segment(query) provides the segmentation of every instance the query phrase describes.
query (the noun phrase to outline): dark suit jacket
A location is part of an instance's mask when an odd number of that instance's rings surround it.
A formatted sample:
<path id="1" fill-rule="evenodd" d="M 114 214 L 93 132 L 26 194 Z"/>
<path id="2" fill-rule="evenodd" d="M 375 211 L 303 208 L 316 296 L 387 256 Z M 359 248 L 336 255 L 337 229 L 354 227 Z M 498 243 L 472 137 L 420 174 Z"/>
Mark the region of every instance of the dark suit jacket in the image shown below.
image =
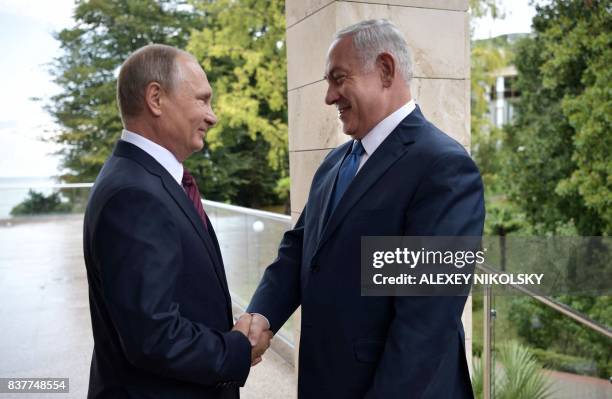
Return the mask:
<path id="1" fill-rule="evenodd" d="M 360 295 L 360 236 L 416 236 L 455 235 L 478 236 L 482 234 L 484 218 L 483 187 L 478 169 L 462 146 L 428 122 L 417 107 L 383 142 L 359 171 L 332 214 L 327 219 L 326 214 L 339 167 L 350 148 L 350 141 L 330 153 L 314 175 L 307 203 L 294 229 L 286 233 L 280 245 L 278 257 L 267 269 L 249 307 L 249 311 L 261 313 L 268 318 L 274 331 L 279 329 L 301 303 L 302 309 L 298 390 L 300 398 L 437 398 L 473 398 L 464 349 L 464 336 L 461 317 L 466 297 L 365 297 Z"/>
<path id="2" fill-rule="evenodd" d="M 211 225 L 206 229 L 183 189 L 160 164 L 145 152 L 130 143 L 119 141 L 112 156 L 106 162 L 94 184 L 85 215 L 84 230 L 84 249 L 94 341 L 94 348 L 90 375 L 89 398 L 238 398 L 238 386 L 244 384 L 250 369 L 250 342 L 239 332 L 231 332 L 232 325 L 231 302 L 218 243 Z"/>

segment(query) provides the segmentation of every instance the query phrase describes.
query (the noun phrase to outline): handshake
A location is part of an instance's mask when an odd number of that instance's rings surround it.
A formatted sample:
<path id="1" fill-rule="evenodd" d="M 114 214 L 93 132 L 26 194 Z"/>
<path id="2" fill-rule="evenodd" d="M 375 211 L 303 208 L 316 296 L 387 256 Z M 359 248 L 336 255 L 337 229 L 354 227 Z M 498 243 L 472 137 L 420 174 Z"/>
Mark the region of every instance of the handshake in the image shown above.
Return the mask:
<path id="1" fill-rule="evenodd" d="M 238 331 L 245 335 L 249 340 L 251 344 L 251 366 L 254 366 L 261 362 L 263 353 L 269 348 L 273 334 L 269 327 L 269 323 L 263 315 L 243 313 L 240 317 L 232 329 L 232 331 Z"/>

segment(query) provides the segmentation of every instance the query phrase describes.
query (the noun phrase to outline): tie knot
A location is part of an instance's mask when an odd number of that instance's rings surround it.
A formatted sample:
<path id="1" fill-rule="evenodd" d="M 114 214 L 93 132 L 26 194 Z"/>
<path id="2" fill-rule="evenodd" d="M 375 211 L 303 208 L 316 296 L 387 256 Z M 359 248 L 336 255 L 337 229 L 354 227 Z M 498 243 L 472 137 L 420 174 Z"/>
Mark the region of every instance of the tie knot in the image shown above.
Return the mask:
<path id="1" fill-rule="evenodd" d="M 352 147 L 351 154 L 356 154 L 354 155 L 360 156 L 364 154 L 365 152 L 365 150 L 360 140 L 354 140 Z"/>
<path id="2" fill-rule="evenodd" d="M 193 185 L 194 184 L 194 180 L 193 176 L 189 173 L 187 169 L 184 169 L 182 180 L 182 184 L 184 187 L 188 187 Z"/>

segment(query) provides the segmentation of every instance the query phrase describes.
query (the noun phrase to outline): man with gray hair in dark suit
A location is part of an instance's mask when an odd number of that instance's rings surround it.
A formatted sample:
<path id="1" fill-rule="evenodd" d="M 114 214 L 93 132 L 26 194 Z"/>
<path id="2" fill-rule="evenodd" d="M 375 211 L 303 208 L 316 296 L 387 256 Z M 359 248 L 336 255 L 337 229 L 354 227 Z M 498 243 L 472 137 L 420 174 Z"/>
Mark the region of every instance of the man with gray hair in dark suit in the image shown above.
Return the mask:
<path id="1" fill-rule="evenodd" d="M 302 309 L 299 366 L 298 398 L 303 399 L 403 398 L 462 399 L 473 397 L 468 370 L 461 317 L 467 296 L 361 296 L 361 236 L 478 236 L 482 234 L 485 214 L 482 182 L 477 168 L 464 147 L 426 120 L 411 94 L 409 86 L 412 70 L 407 43 L 397 27 L 385 20 L 368 20 L 337 32 L 328 51 L 325 75 L 328 85 L 325 102 L 336 107 L 345 133 L 352 139 L 330 152 L 314 175 L 307 202 L 295 227 L 284 235 L 276 259 L 266 270 L 248 308 L 253 315 L 250 336 L 254 339 L 267 328 L 277 331 L 300 304 Z"/>

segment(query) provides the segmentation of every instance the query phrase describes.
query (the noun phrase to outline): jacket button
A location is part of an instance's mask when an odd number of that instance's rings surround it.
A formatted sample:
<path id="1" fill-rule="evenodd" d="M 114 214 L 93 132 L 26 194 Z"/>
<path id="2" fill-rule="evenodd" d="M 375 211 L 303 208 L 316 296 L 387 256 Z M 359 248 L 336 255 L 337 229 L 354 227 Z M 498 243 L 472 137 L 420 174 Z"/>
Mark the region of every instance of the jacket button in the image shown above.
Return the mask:
<path id="1" fill-rule="evenodd" d="M 318 265 L 312 265 L 311 268 L 311 272 L 314 273 L 318 273 L 320 270 L 320 266 Z"/>

